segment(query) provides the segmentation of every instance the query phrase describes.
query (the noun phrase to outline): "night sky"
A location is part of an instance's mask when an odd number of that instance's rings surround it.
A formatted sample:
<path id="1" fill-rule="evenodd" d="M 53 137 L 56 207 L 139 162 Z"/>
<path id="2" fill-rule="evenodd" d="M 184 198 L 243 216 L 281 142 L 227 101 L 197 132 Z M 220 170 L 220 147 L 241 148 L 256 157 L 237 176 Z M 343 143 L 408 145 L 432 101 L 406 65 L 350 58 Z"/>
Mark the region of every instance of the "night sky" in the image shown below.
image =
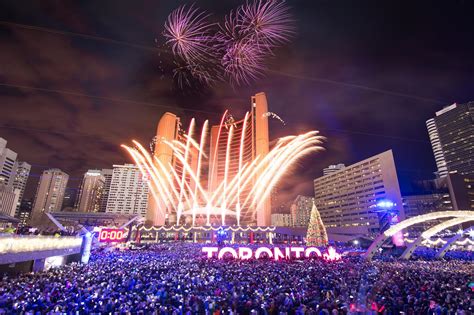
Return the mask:
<path id="1" fill-rule="evenodd" d="M 0 136 L 8 140 L 8 147 L 19 153 L 19 158 L 33 164 L 32 177 L 28 184 L 27 197 L 33 196 L 39 174 L 46 168 L 58 167 L 71 175 L 69 187 L 77 187 L 86 169 L 103 168 L 131 161 L 119 146 L 134 139 L 148 144 L 154 134 L 156 123 L 166 110 L 182 116 L 185 125 L 195 116 L 201 124 L 206 117 L 215 123 L 227 107 L 237 118 L 249 108 L 251 95 L 261 91 L 266 92 L 270 110 L 285 119 L 285 127 L 277 120 L 271 120 L 270 138 L 316 129 L 326 136 L 325 151 L 306 158 L 280 186 L 282 202 L 291 199 L 298 194 L 312 194 L 312 179 L 321 175 L 322 168 L 334 163 L 350 164 L 389 149 L 393 149 L 402 191 L 408 193 L 412 179 L 432 178 L 435 164 L 424 122 L 445 105 L 474 100 L 474 28 L 472 20 L 474 10 L 472 1 L 334 1 L 304 0 L 288 2 L 297 22 L 297 32 L 291 43 L 277 50 L 275 56 L 268 60 L 266 75 L 250 86 L 234 87 L 222 83 L 207 89 L 197 88 L 182 90 L 176 87 L 166 69 L 171 58 L 158 50 L 164 41 L 161 35 L 166 15 L 184 1 L 31 1 L 3 0 L 0 4 Z M 243 2 L 242 1 L 194 1 L 197 6 L 213 14 L 212 19 L 222 20 L 224 14 Z"/>

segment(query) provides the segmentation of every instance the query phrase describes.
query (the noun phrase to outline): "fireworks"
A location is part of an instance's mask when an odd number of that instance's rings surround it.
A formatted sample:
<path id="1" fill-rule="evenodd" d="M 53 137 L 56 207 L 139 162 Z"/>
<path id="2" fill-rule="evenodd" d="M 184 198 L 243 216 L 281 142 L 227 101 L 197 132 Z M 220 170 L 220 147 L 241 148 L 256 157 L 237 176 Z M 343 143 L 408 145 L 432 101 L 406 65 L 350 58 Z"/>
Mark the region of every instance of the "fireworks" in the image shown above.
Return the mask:
<path id="1" fill-rule="evenodd" d="M 164 35 L 167 40 L 167 44 L 171 46 L 173 54 L 189 62 L 193 62 L 205 60 L 211 53 L 208 41 L 211 36 L 210 32 L 213 25 L 207 22 L 208 15 L 191 6 L 188 9 L 184 4 L 170 14 L 165 25 Z"/>
<path id="2" fill-rule="evenodd" d="M 252 3 L 248 3 L 240 8 L 239 12 L 240 28 L 241 28 L 240 32 L 251 38 L 256 43 L 260 46 L 269 47 L 274 47 L 289 41 L 289 39 L 294 32 L 293 19 L 292 19 L 288 8 L 283 1 L 259 0 Z"/>
<path id="3" fill-rule="evenodd" d="M 122 145 L 129 153 L 144 176 L 150 179 L 149 184 L 151 193 L 159 205 L 163 205 L 160 209 L 162 217 L 172 212 L 177 214 L 177 221 L 178 225 L 183 215 L 191 215 L 193 226 L 197 215 L 204 215 L 210 225 L 210 215 L 219 215 L 224 226 L 226 216 L 234 215 L 239 226 L 242 209 L 249 209 L 254 217 L 281 178 L 304 156 L 322 149 L 321 145 L 323 137 L 319 136 L 317 131 L 312 131 L 296 136 L 289 136 L 279 139 L 274 148 L 264 156 L 257 156 L 251 161 L 245 162 L 243 158 L 245 137 L 248 128 L 252 127 L 246 123 L 249 116 L 247 112 L 239 140 L 234 140 L 233 134 L 236 130 L 232 124 L 226 131 L 227 136 L 221 136 L 226 138 L 225 163 L 223 180 L 216 185 L 208 185 L 214 189 L 207 190 L 202 179 L 204 159 L 212 159 L 210 174 L 214 173 L 211 167 L 215 167 L 215 156 L 208 157 L 204 152 L 204 148 L 209 128 L 208 120 L 203 125 L 199 142 L 194 139 L 195 121 L 191 120 L 188 132 L 184 135 L 183 140 L 162 141 L 172 149 L 173 155 L 180 165 L 177 169 L 172 164 L 166 165 L 159 159 L 148 152 L 141 144 L 133 140 L 134 146 Z M 238 148 L 239 162 L 235 170 L 231 170 L 230 164 L 232 159 L 231 150 Z M 226 112 L 221 121 L 218 138 L 224 130 Z"/>
<path id="4" fill-rule="evenodd" d="M 263 62 L 264 56 L 258 48 L 251 41 L 236 41 L 228 47 L 222 59 L 222 65 L 226 76 L 232 85 L 238 85 L 244 83 L 248 84 L 259 76 L 264 69 Z"/>
<path id="5" fill-rule="evenodd" d="M 285 121 L 278 115 L 276 113 L 272 112 L 267 112 L 262 115 L 262 118 L 268 117 L 273 118 L 278 120 L 284 125 L 286 125 Z"/>
<path id="6" fill-rule="evenodd" d="M 229 13 L 222 24 L 209 23 L 208 19 L 209 15 L 192 6 L 188 7 L 184 5 L 175 10 L 170 14 L 166 23 L 164 35 L 174 57 L 178 59 L 175 63 L 174 76 L 180 86 L 189 85 L 196 81 L 207 86 L 216 81 L 227 81 L 232 85 L 249 84 L 265 71 L 265 60 L 274 53 L 274 49 L 289 41 L 295 30 L 289 8 L 283 0 L 254 0 Z"/>

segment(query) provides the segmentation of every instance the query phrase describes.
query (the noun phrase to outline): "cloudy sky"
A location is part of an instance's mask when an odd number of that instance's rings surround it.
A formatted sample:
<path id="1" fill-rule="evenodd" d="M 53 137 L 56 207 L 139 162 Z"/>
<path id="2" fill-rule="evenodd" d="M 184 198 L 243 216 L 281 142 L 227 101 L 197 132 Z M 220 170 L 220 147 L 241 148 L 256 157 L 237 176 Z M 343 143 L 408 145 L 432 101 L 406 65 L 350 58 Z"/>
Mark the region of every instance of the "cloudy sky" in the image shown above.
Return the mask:
<path id="1" fill-rule="evenodd" d="M 473 6 L 471 1 L 360 1 L 308 0 L 288 1 L 297 24 L 297 33 L 290 44 L 277 50 L 275 56 L 267 60 L 268 73 L 252 85 L 232 88 L 223 83 L 208 89 L 178 89 L 165 70 L 170 61 L 166 53 L 161 53 L 163 24 L 169 12 L 184 2 L 152 0 L 138 1 L 3 1 L 0 6 L 0 137 L 7 139 L 9 147 L 19 153 L 19 158 L 34 165 L 26 196 L 33 195 L 38 175 L 46 168 L 58 167 L 71 175 L 70 187 L 77 187 L 86 169 L 110 168 L 114 164 L 131 162 L 119 146 L 134 138 L 146 144 L 151 140 L 157 121 L 166 110 L 180 114 L 185 124 L 194 116 L 201 122 L 207 117 L 215 123 L 226 108 L 239 115 L 249 108 L 250 96 L 261 91 L 266 92 L 270 109 L 285 120 L 286 126 L 274 119 L 271 123 L 271 138 L 315 129 L 327 137 L 326 151 L 306 158 L 280 186 L 284 200 L 312 192 L 312 179 L 321 175 L 322 168 L 333 163 L 352 163 L 389 149 L 394 151 L 402 191 L 409 192 L 411 179 L 432 178 L 435 165 L 424 122 L 445 105 L 473 100 L 474 48 Z M 217 21 L 243 1 L 197 1 L 195 5 L 213 14 L 211 18 Z"/>

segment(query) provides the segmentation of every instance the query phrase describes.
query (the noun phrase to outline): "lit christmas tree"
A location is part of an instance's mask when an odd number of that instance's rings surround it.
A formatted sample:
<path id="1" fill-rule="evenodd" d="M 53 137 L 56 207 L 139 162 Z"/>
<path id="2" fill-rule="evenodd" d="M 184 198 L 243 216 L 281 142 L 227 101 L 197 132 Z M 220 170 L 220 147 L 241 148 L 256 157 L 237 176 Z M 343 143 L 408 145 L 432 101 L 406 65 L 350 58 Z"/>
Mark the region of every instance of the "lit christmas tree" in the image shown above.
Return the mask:
<path id="1" fill-rule="evenodd" d="M 327 246 L 328 240 L 326 229 L 323 223 L 319 212 L 315 206 L 314 201 L 311 212 L 310 221 L 308 227 L 306 239 L 306 245 L 311 246 Z"/>

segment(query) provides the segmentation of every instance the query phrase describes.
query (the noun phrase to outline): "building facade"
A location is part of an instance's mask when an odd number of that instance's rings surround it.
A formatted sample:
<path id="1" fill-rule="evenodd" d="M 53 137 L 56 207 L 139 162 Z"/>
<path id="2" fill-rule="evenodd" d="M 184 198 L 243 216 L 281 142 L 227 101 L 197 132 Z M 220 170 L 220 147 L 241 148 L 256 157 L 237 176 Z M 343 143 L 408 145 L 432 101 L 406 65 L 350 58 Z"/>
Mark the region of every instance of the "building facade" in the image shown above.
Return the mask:
<path id="1" fill-rule="evenodd" d="M 110 213 L 131 214 L 136 214 L 146 216 L 148 207 L 149 190 L 148 183 L 148 179 L 143 177 L 138 167 L 133 164 L 126 164 L 122 165 L 113 165 L 113 171 L 107 205 L 106 212 Z"/>
<path id="2" fill-rule="evenodd" d="M 323 176 L 325 176 L 331 174 L 340 170 L 344 168 L 345 166 L 344 164 L 340 163 L 339 164 L 331 165 L 330 165 L 326 168 L 323 169 Z"/>
<path id="3" fill-rule="evenodd" d="M 106 212 L 107 202 L 110 189 L 111 182 L 112 180 L 113 169 L 103 169 L 102 168 L 101 173 L 104 177 L 104 184 L 103 191 L 100 203 L 100 207 L 99 212 Z"/>
<path id="4" fill-rule="evenodd" d="M 71 212 L 72 211 L 77 211 L 76 204 L 77 206 L 77 200 L 79 193 L 79 188 L 75 187 L 66 187 L 63 200 L 61 211 Z"/>
<path id="5" fill-rule="evenodd" d="M 446 211 L 453 210 L 451 199 L 449 193 L 432 193 L 430 194 L 426 194 L 408 195 L 402 197 L 403 203 L 403 207 L 406 219 L 421 215 L 427 214 L 431 212 L 442 211 Z M 437 220 L 432 220 L 411 226 L 408 230 L 412 232 L 420 233 L 441 222 Z"/>
<path id="6" fill-rule="evenodd" d="M 437 173 L 439 177 L 445 177 L 448 172 L 445 159 L 444 154 L 439 138 L 438 132 L 434 118 L 432 118 L 426 121 L 426 125 L 428 130 L 429 137 L 434 155 L 437 168 Z"/>
<path id="7" fill-rule="evenodd" d="M 447 184 L 451 198 L 452 202 L 452 206 L 454 210 L 474 210 L 474 174 L 470 175 L 465 175 L 457 173 L 449 173 L 447 177 Z"/>
<path id="8" fill-rule="evenodd" d="M 292 219 L 293 226 L 298 227 L 307 227 L 309 223 L 311 216 L 311 212 L 315 198 L 313 197 L 298 195 L 292 204 L 290 208 Z"/>
<path id="9" fill-rule="evenodd" d="M 154 140 L 154 148 L 153 152 L 155 159 L 157 159 L 166 167 L 173 167 L 175 159 L 173 155 L 173 151 L 171 147 L 164 142 L 167 141 L 169 142 L 178 139 L 180 122 L 180 118 L 172 113 L 166 112 L 161 118 L 158 123 Z M 156 200 L 152 194 L 149 194 L 148 207 L 146 214 L 146 222 L 153 225 L 164 225 L 167 218 L 161 214 L 165 213 L 168 217 L 170 210 L 160 200 Z M 163 170 L 155 160 L 155 166 L 160 172 L 164 172 L 160 175 L 166 175 L 163 173 L 171 171 L 169 169 Z M 153 181 L 151 182 L 152 188 L 155 189 Z"/>
<path id="10" fill-rule="evenodd" d="M 59 169 L 51 169 L 43 171 L 38 184 L 32 211 L 32 217 L 39 215 L 45 212 L 50 212 L 61 211 L 66 187 L 69 179 L 69 175 Z"/>
<path id="11" fill-rule="evenodd" d="M 16 170 L 14 179 L 13 184 L 14 189 L 18 189 L 19 193 L 18 200 L 15 212 L 15 217 L 19 217 L 21 203 L 29 176 L 30 171 L 31 169 L 31 165 L 26 162 L 22 161 L 17 161 L 16 166 Z"/>
<path id="12" fill-rule="evenodd" d="M 79 212 L 99 212 L 103 193 L 103 189 L 105 184 L 105 178 L 102 174 L 100 170 L 88 170 L 84 175 L 83 180 L 81 184 L 79 195 L 77 202 L 77 208 Z"/>
<path id="13" fill-rule="evenodd" d="M 403 205 L 392 151 L 390 150 L 348 166 L 341 170 L 314 180 L 315 202 L 328 233 L 355 235 L 375 235 L 386 229 L 393 220 L 392 214 L 396 215 L 399 221 L 404 219 Z M 385 205 L 389 203 L 383 201 L 390 201 L 393 208 L 388 211 L 379 207 L 381 201 Z"/>
<path id="14" fill-rule="evenodd" d="M 16 171 L 16 167 L 17 153 L 7 148 L 7 142 L 4 138 L 0 138 L 0 184 L 11 187 L 14 179 L 14 175 Z"/>
<path id="15" fill-rule="evenodd" d="M 18 218 L 20 221 L 18 226 L 21 227 L 26 226 L 31 216 L 33 204 L 33 200 L 31 199 L 23 199 L 20 204 L 20 208 Z"/>
<path id="16" fill-rule="evenodd" d="M 461 174 L 474 174 L 474 102 L 470 102 L 465 104 L 453 104 L 444 108 L 436 113 L 435 117 L 427 121 L 427 124 L 435 158 L 440 176 L 445 176 L 449 172 L 457 172 Z"/>
<path id="17" fill-rule="evenodd" d="M 291 214 L 283 213 L 272 213 L 271 216 L 271 225 L 274 226 L 280 226 L 289 227 L 293 226 L 292 220 L 292 216 Z"/>
<path id="18" fill-rule="evenodd" d="M 0 184 L 0 213 L 6 215 L 10 216 L 14 216 L 19 197 L 19 190 L 17 189 L 12 189 L 12 188 L 5 185 Z"/>
<path id="19" fill-rule="evenodd" d="M 31 167 L 28 163 L 19 161 L 17 159 L 17 153 L 7 148 L 7 141 L 0 137 L 0 184 L 2 187 L 2 192 L 0 198 L 1 208 L 3 213 L 12 216 L 18 216 L 19 212 L 20 202 L 21 202 L 26 185 Z M 15 204 L 11 204 L 12 200 Z"/>

